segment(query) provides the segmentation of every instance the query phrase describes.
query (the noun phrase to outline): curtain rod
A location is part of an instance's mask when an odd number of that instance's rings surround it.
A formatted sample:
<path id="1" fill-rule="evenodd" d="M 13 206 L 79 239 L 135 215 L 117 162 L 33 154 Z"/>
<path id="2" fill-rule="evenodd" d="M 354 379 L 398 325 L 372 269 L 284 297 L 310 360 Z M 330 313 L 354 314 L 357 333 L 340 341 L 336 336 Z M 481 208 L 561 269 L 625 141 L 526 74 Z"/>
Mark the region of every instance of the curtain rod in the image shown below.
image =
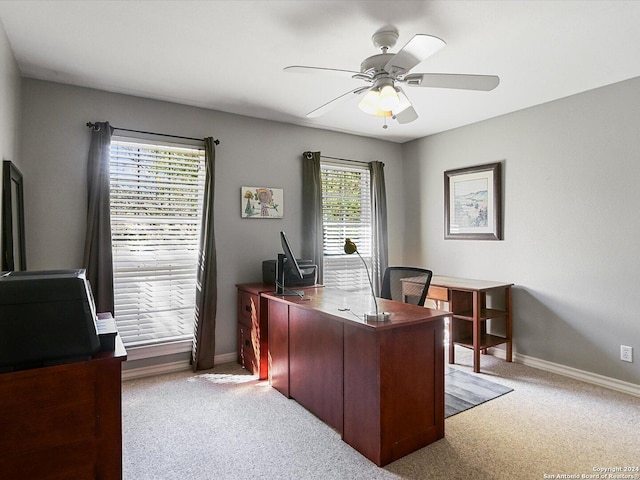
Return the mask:
<path id="1" fill-rule="evenodd" d="M 365 165 L 369 165 L 370 162 L 359 161 L 355 160 L 347 159 L 336 157 L 321 155 L 321 158 L 330 159 L 335 160 L 361 164 Z"/>
<path id="2" fill-rule="evenodd" d="M 203 138 L 198 138 L 174 135 L 159 133 L 129 129 L 112 126 L 113 129 L 116 130 L 131 132 L 136 133 L 147 134 L 168 137 L 188 140 L 203 141 Z M 98 125 L 87 121 L 86 126 L 92 128 L 94 128 Z M 220 141 L 217 139 L 214 140 L 215 145 L 219 145 Z"/>

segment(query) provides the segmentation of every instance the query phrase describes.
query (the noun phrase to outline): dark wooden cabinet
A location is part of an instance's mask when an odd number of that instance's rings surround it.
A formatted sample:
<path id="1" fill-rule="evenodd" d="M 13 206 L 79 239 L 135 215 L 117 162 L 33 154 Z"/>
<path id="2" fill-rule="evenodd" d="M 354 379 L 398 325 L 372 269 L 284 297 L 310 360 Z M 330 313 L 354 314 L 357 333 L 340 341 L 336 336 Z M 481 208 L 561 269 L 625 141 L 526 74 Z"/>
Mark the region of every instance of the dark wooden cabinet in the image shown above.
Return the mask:
<path id="1" fill-rule="evenodd" d="M 268 328 L 265 300 L 259 295 L 263 292 L 274 291 L 274 286 L 260 283 L 237 285 L 238 304 L 237 325 L 237 345 L 238 363 L 253 374 L 258 375 L 260 379 L 266 379 L 268 375 L 268 360 L 267 356 Z"/>
<path id="2" fill-rule="evenodd" d="M 118 335 L 115 351 L 97 353 L 91 360 L 0 374 L 0 479 L 90 479 L 113 480 L 122 478 L 121 380 L 121 364 L 126 358 L 126 352 Z"/>

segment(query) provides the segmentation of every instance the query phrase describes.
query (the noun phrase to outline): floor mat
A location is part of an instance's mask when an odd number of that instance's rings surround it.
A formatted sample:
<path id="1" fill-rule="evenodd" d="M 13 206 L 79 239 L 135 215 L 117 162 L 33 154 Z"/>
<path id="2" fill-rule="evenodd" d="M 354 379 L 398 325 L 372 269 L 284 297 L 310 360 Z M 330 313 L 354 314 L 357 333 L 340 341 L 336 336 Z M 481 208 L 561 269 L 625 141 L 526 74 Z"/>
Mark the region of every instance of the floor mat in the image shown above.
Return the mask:
<path id="1" fill-rule="evenodd" d="M 474 407 L 512 391 L 513 389 L 490 381 L 481 377 L 450 368 L 448 368 L 445 374 L 445 418 L 446 418 Z"/>

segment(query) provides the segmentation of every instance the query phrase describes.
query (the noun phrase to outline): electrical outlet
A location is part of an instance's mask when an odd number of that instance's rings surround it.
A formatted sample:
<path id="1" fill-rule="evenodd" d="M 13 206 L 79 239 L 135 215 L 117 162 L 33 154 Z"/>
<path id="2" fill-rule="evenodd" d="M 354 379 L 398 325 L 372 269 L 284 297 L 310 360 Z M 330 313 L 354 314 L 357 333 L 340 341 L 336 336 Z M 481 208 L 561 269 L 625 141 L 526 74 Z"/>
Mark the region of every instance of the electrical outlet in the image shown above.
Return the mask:
<path id="1" fill-rule="evenodd" d="M 633 348 L 630 346 L 621 345 L 620 348 L 620 358 L 622 361 L 631 362 L 633 361 Z"/>

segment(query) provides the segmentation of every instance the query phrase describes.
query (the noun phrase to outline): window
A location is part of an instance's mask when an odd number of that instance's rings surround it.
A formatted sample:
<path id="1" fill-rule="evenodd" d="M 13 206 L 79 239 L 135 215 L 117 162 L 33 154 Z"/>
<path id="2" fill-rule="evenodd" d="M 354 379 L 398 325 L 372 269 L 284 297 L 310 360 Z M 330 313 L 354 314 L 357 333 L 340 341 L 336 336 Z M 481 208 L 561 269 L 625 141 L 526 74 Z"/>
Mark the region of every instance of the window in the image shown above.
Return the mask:
<path id="1" fill-rule="evenodd" d="M 357 246 L 360 254 L 371 269 L 371 222 L 370 179 L 369 171 L 367 165 L 346 165 L 322 162 L 321 167 L 323 214 L 323 241 L 324 245 L 323 280 L 325 285 L 352 291 L 369 291 L 369 283 L 366 271 L 358 255 L 348 255 L 344 253 L 345 238 L 350 238 Z"/>
<path id="2" fill-rule="evenodd" d="M 191 339 L 193 335 L 197 259 L 198 253 L 205 171 L 203 150 L 192 147 L 146 144 L 139 141 L 113 140 L 111 148 L 110 179 L 112 241 L 114 272 L 115 317 L 121 337 L 126 346 L 138 346 Z"/>

